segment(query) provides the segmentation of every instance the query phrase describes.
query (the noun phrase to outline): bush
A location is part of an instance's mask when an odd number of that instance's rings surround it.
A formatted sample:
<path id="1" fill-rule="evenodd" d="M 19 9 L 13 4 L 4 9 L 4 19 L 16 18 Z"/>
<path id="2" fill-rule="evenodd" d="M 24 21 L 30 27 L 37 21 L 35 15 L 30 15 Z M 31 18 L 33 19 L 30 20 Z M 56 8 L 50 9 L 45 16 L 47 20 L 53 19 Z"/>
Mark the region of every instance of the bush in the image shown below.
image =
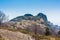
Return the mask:
<path id="1" fill-rule="evenodd" d="M 60 35 L 60 31 L 58 31 L 58 35 Z"/>
<path id="2" fill-rule="evenodd" d="M 29 34 L 27 33 L 29 32 L 24 29 L 18 28 L 17 31 L 19 31 L 25 34 Z"/>
<path id="3" fill-rule="evenodd" d="M 2 38 L 1 34 L 0 36 L 0 40 L 4 40 L 6 39 Z"/>
<path id="4" fill-rule="evenodd" d="M 47 36 L 51 34 L 49 28 L 47 26 L 46 29 L 45 35 Z"/>

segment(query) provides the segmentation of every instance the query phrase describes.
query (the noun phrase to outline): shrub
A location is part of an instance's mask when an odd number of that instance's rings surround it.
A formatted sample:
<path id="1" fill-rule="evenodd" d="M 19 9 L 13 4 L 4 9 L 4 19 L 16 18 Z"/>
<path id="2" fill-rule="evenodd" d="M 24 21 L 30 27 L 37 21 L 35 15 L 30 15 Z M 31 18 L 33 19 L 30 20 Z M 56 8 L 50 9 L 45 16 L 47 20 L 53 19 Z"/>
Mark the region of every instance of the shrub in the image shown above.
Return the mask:
<path id="1" fill-rule="evenodd" d="M 47 36 L 51 34 L 49 28 L 47 26 L 46 29 L 45 35 Z"/>
<path id="2" fill-rule="evenodd" d="M 6 39 L 2 38 L 1 34 L 0 36 L 0 40 L 4 40 Z"/>

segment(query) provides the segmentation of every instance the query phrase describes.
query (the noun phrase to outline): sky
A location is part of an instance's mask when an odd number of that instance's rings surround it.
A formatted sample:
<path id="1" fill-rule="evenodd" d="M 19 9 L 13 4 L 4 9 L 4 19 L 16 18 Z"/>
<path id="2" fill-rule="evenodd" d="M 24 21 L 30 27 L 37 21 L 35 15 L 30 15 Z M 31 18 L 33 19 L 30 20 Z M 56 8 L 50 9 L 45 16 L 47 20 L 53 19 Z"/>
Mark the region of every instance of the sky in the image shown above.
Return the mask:
<path id="1" fill-rule="evenodd" d="M 60 25 L 60 0 L 0 0 L 0 11 L 4 12 L 9 18 L 9 20 L 14 18 L 18 16 L 21 16 L 28 13 L 34 15 L 34 16 L 38 14 L 38 13 L 42 13 L 46 15 L 48 19 L 48 21 L 52 22 L 53 24 Z"/>

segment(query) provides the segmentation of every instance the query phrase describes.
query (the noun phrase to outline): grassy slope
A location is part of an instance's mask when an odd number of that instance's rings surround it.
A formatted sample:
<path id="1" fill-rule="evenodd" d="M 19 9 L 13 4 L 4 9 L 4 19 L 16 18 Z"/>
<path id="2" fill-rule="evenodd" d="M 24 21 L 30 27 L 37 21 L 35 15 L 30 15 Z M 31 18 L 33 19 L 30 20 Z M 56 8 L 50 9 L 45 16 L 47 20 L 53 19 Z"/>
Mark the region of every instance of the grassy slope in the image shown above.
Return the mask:
<path id="1" fill-rule="evenodd" d="M 32 32 L 28 32 L 27 30 L 21 29 L 17 29 L 5 28 L 6 30 L 13 31 L 19 31 L 25 34 L 28 34 L 31 35 L 34 39 L 36 36 L 38 40 L 43 39 L 54 40 L 60 40 L 60 37 L 55 37 L 42 35 L 38 34 L 36 35 Z"/>

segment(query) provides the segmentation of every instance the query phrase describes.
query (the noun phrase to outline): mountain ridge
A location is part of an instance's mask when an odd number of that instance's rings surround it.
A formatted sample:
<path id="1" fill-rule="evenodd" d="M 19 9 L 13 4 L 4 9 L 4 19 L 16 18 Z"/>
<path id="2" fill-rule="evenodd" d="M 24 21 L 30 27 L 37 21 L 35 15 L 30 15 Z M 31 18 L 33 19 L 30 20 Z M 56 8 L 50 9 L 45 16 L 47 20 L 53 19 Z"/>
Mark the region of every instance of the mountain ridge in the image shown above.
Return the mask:
<path id="1" fill-rule="evenodd" d="M 47 22 L 47 18 L 45 14 L 41 13 L 37 14 L 39 15 L 34 16 L 31 14 L 26 14 L 22 16 L 17 16 L 19 17 L 14 18 L 11 20 L 9 21 L 13 21 L 24 20 L 38 20 L 39 18 L 43 18 L 45 22 L 46 20 Z"/>

